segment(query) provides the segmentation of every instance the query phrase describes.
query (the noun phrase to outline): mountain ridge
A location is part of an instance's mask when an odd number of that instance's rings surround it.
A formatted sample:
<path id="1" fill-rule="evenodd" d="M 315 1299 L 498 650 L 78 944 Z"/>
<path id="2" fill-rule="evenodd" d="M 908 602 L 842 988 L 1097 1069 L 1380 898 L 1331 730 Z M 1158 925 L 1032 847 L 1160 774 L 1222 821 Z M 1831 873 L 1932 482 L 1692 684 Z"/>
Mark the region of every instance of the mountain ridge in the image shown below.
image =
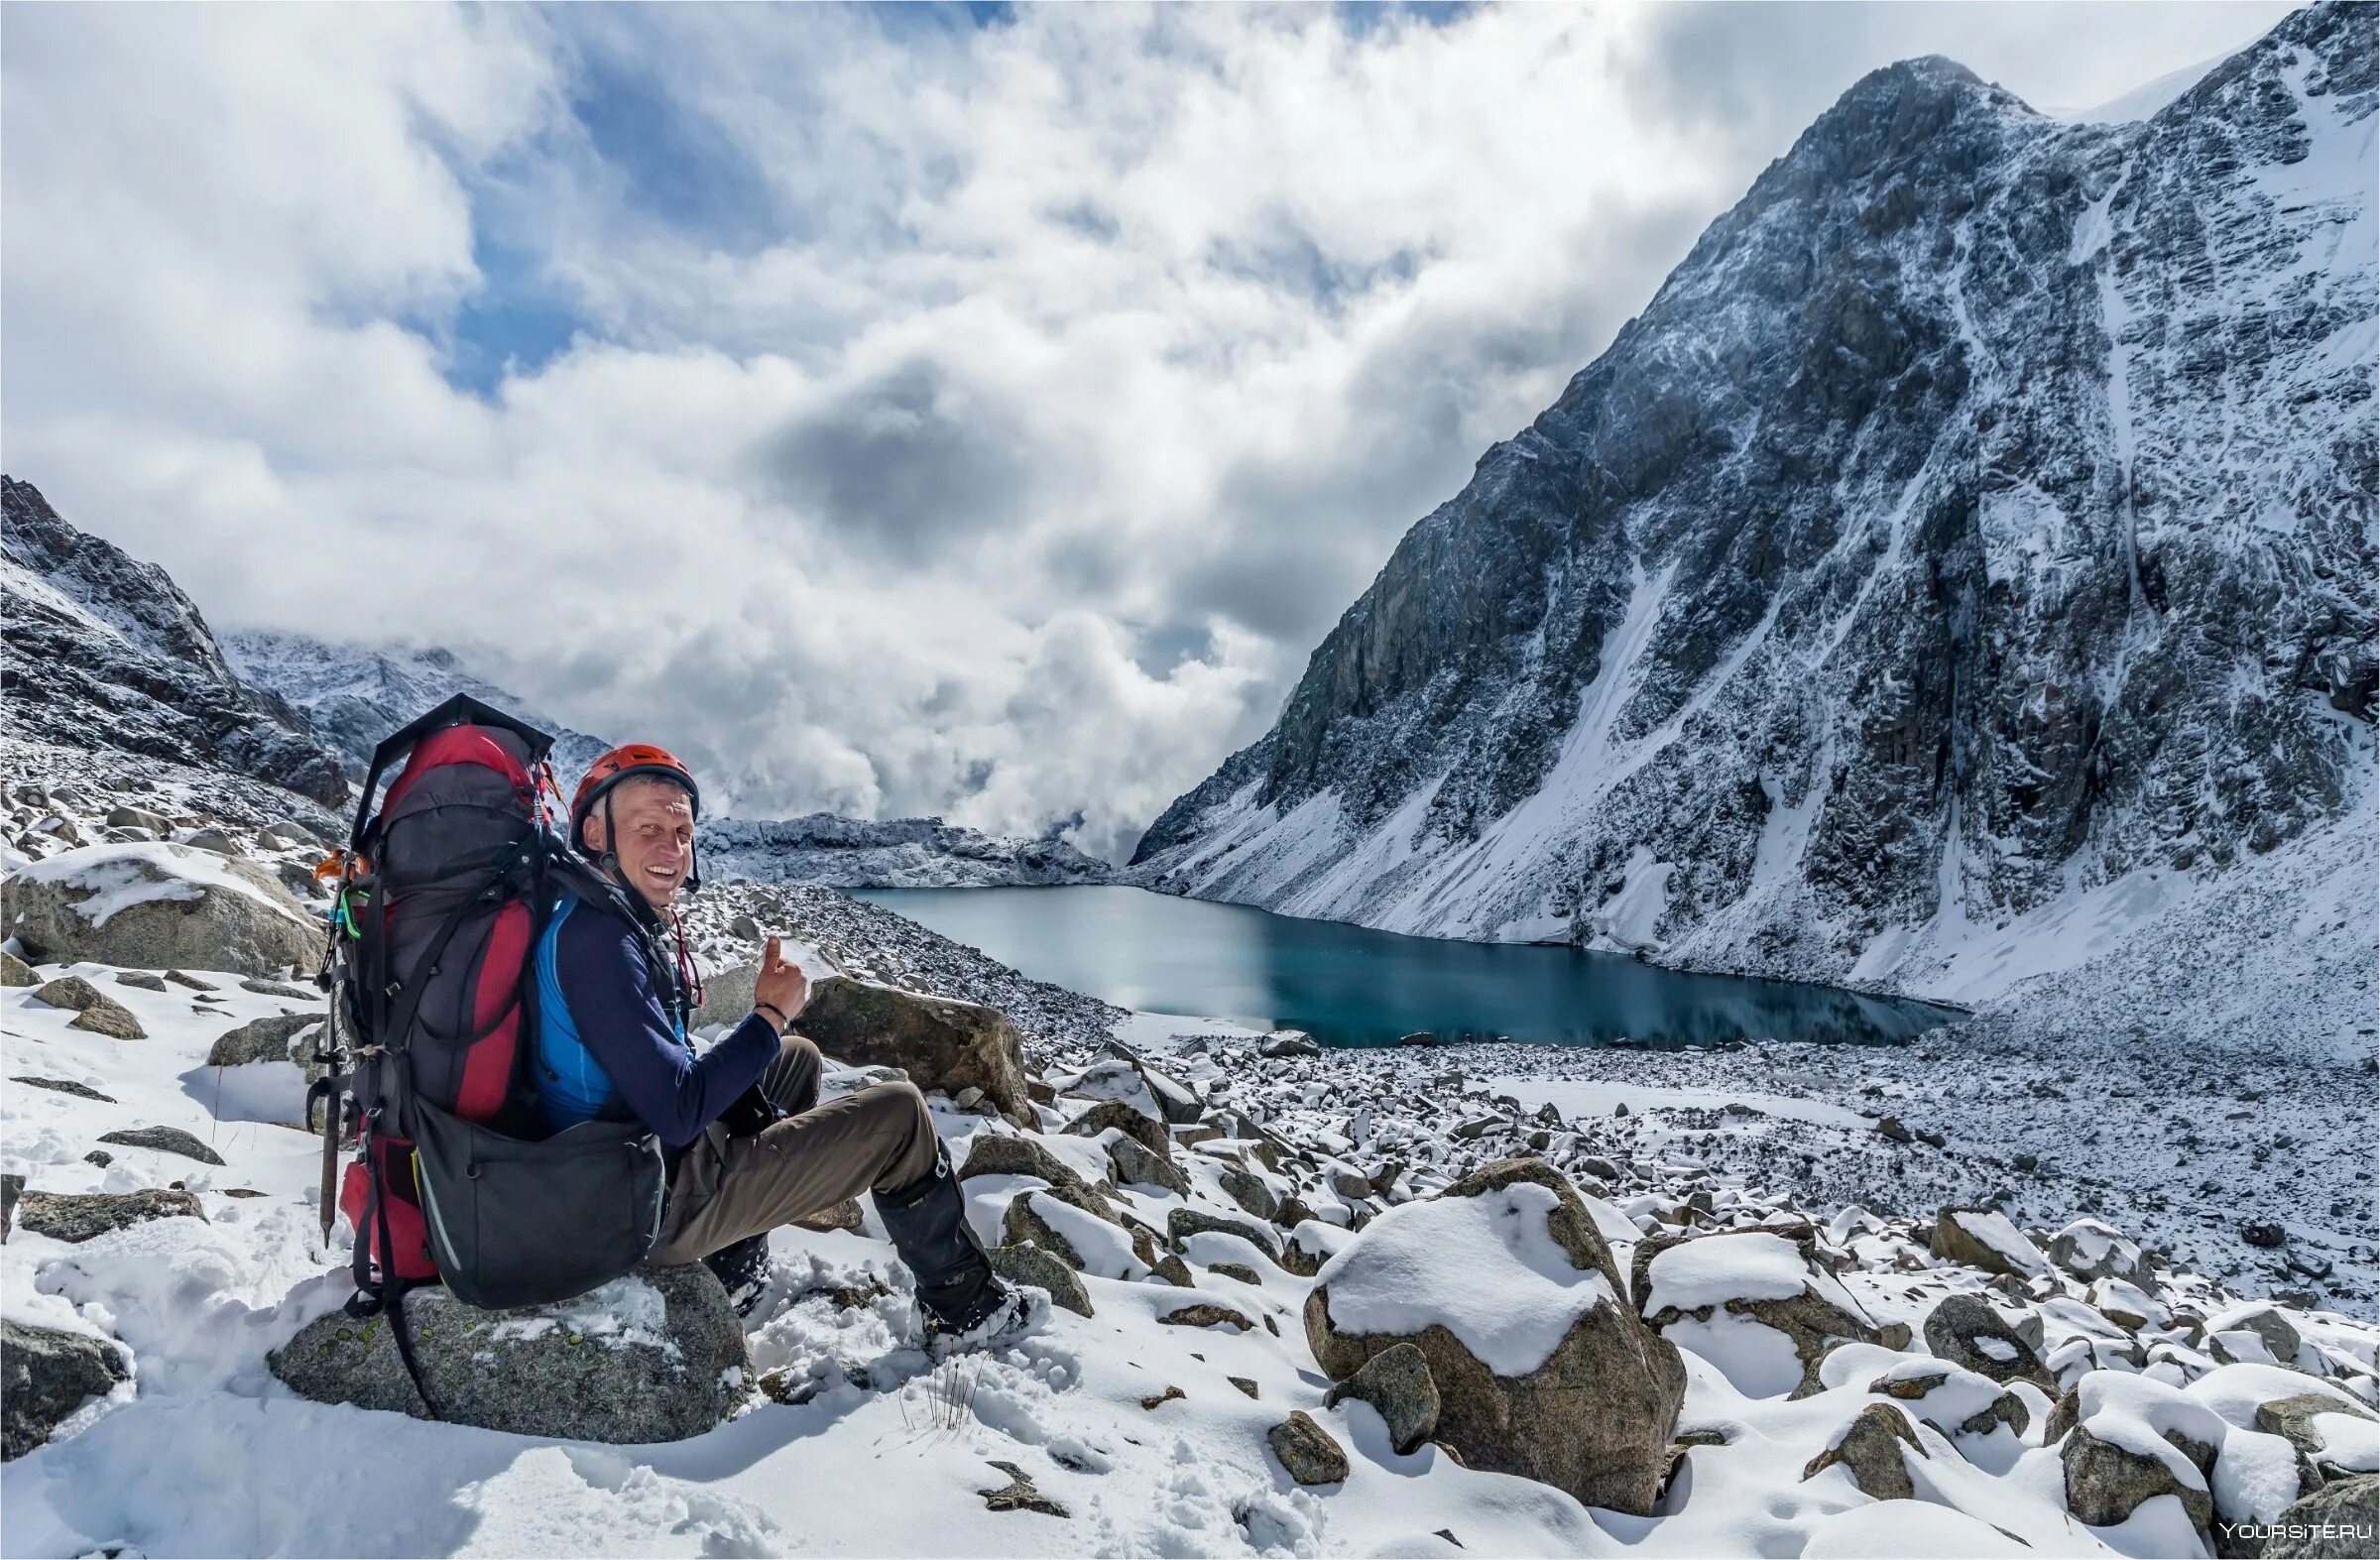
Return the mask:
<path id="1" fill-rule="evenodd" d="M 2372 738 L 2372 12 L 2326 5 L 2296 14 L 2143 122 L 2055 122 L 1946 60 L 1891 65 L 1855 83 L 1705 232 L 1648 304 L 1528 427 L 1487 451 L 1464 490 L 1417 523 L 1315 652 L 1275 726 L 1164 810 L 1135 851 L 1130 877 L 1152 887 L 1433 935 L 1574 939 L 1705 967 L 1926 988 L 1973 924 L 1988 929 L 2129 875 L 2229 868 L 2351 812 Z"/>

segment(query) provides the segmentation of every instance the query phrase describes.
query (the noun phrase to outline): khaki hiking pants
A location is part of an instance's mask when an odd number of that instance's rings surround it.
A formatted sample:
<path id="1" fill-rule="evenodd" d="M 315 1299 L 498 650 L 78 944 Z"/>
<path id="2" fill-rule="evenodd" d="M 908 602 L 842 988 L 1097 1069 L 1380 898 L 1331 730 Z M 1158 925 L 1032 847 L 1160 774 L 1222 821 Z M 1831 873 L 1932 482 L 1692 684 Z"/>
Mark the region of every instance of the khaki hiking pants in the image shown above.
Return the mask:
<path id="1" fill-rule="evenodd" d="M 686 1149 L 675 1169 L 653 1261 L 659 1264 L 690 1263 L 746 1238 L 823 1211 L 864 1191 L 900 1191 L 932 1174 L 939 1143 L 923 1094 L 910 1082 L 875 1085 L 819 1106 L 822 1057 L 812 1041 L 790 1032 L 760 1084 L 763 1094 L 789 1115 L 757 1135 L 732 1137 L 715 1122 Z"/>

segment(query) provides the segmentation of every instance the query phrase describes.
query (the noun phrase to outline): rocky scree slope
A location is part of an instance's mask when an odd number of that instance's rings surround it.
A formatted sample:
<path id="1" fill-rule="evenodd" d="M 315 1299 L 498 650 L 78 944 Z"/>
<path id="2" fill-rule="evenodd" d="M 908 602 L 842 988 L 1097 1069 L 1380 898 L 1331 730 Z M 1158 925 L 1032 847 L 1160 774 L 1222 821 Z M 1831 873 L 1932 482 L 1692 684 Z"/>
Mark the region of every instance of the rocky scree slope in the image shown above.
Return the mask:
<path id="1" fill-rule="evenodd" d="M 1971 940 L 2094 891 L 2249 870 L 2316 830 L 2369 878 L 2375 607 L 2374 10 L 2325 4 L 2296 14 L 2144 122 L 2062 124 L 1940 58 L 1902 62 L 1861 79 L 1705 234 L 1648 306 L 1526 431 L 1487 452 L 1465 490 L 1416 526 L 1315 653 L 1275 728 L 1167 809 L 1139 845 L 1133 876 L 1157 888 L 1420 933 L 1630 945 L 1683 964 L 1931 990 Z M 2370 956 L 2370 903 L 2341 935 Z"/>
<path id="2" fill-rule="evenodd" d="M 319 802 L 340 803 L 349 791 L 337 761 L 288 703 L 239 679 L 195 606 L 158 565 L 139 562 L 108 542 L 82 533 L 60 517 L 34 485 L 0 475 L 0 667 L 11 737 L 87 749 L 115 749 L 163 760 L 195 761 L 278 784 Z"/>

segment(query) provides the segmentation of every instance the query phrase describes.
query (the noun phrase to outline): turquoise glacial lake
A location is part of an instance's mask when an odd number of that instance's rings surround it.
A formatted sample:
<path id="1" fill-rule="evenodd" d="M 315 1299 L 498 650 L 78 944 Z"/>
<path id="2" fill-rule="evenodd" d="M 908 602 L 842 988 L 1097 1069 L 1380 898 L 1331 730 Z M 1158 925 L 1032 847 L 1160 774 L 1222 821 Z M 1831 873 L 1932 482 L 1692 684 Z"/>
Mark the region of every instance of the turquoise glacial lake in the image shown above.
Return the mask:
<path id="1" fill-rule="evenodd" d="M 1251 907 L 1177 898 L 1128 886 L 860 890 L 852 896 L 895 911 L 1040 980 L 1141 1011 L 1295 1027 L 1333 1045 L 1384 1045 L 1425 1030 L 1450 1043 L 1503 1037 L 1522 1042 L 1666 1047 L 1765 1038 L 1853 1043 L 1894 1043 L 1964 1017 L 1955 1010 L 1818 985 L 1663 970 L 1623 955 L 1550 946 L 1470 943 L 1404 936 L 1332 921 L 1284 916 Z"/>

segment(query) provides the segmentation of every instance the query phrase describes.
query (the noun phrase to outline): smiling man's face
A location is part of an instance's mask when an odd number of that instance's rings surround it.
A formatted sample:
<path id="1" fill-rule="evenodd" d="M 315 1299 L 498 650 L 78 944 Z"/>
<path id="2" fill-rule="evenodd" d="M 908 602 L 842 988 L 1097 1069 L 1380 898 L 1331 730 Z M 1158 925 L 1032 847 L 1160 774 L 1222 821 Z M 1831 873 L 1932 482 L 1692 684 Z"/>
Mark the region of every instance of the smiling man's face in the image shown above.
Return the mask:
<path id="1" fill-rule="evenodd" d="M 655 909 L 667 909 L 691 867 L 695 817 L 691 797 L 683 787 L 664 780 L 637 776 L 614 788 L 605 803 L 597 803 L 583 827 L 586 840 L 598 854 L 610 850 L 618 860 L 620 877 Z"/>

